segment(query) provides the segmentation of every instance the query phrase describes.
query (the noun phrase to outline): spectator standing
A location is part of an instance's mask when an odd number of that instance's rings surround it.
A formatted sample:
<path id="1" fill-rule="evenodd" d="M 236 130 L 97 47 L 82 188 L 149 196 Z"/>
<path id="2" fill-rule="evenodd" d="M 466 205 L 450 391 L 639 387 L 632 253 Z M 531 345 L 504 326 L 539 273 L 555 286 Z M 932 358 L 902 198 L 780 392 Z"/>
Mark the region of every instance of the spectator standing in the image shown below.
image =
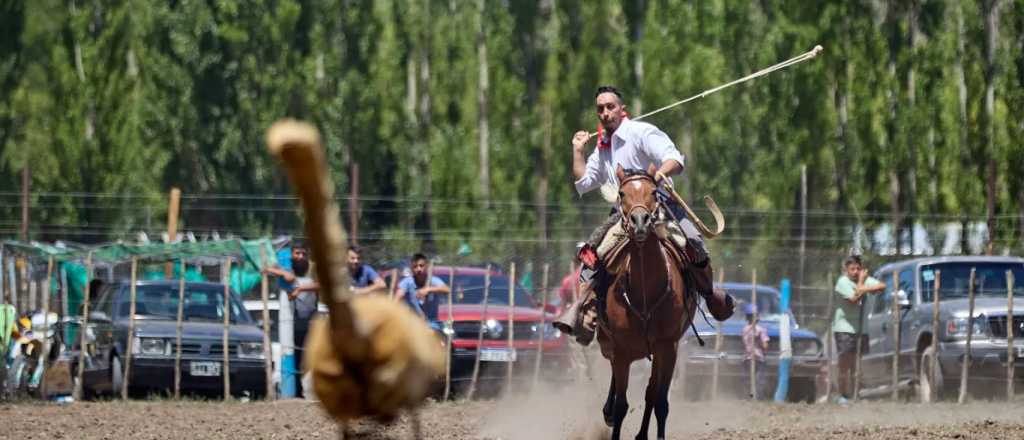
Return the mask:
<path id="1" fill-rule="evenodd" d="M 768 347 L 769 337 L 765 328 L 759 324 L 756 315 L 756 305 L 747 303 L 744 309 L 747 323 L 742 330 L 742 338 L 745 349 L 744 363 L 745 371 L 750 371 L 750 364 L 754 363 L 754 376 L 756 395 L 750 397 L 757 400 L 764 399 L 767 394 L 766 381 L 765 354 Z M 747 373 L 746 389 L 750 389 L 750 377 Z"/>
<path id="2" fill-rule="evenodd" d="M 853 396 L 853 382 L 857 360 L 857 340 L 861 339 L 862 353 L 868 351 L 868 340 L 861 330 L 862 300 L 865 295 L 879 293 L 885 289 L 886 285 L 868 274 L 859 256 L 853 255 L 844 260 L 844 275 L 838 279 L 834 291 L 839 296 L 832 325 L 838 358 L 838 386 L 840 394 L 837 398 L 837 404 L 846 405 Z"/>
<path id="3" fill-rule="evenodd" d="M 283 264 L 264 270 L 269 274 L 279 277 L 279 284 L 288 297 L 292 309 L 294 342 L 298 371 L 304 371 L 303 358 L 303 351 L 311 320 L 316 316 L 319 304 L 318 293 L 319 285 L 313 277 L 312 264 L 308 259 L 309 252 L 305 245 L 295 242 L 291 250 L 289 259 Z M 302 382 L 298 381 L 298 394 L 302 396 Z M 281 267 L 287 265 L 288 269 Z"/>
<path id="4" fill-rule="evenodd" d="M 434 276 L 427 280 L 428 258 L 420 252 L 411 257 L 411 275 L 401 280 L 398 287 L 400 297 L 409 307 L 426 320 L 433 328 L 441 329 L 438 320 L 438 311 L 441 299 L 445 295 L 449 295 L 451 291 L 441 278 Z"/>
<path id="5" fill-rule="evenodd" d="M 348 250 L 348 266 L 351 284 L 350 289 L 352 294 L 356 295 L 360 295 L 373 292 L 378 290 L 382 291 L 387 289 L 385 282 L 379 275 L 370 265 L 362 263 L 361 253 L 361 249 L 354 245 L 351 245 Z"/>

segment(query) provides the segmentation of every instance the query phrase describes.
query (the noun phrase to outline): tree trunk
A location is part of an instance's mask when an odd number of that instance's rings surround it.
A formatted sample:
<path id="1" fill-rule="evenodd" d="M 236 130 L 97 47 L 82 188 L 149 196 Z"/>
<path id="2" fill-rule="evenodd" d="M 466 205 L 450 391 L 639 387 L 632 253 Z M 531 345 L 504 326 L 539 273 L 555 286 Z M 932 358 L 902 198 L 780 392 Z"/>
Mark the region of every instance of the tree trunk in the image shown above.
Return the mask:
<path id="1" fill-rule="evenodd" d="M 632 92 L 631 113 L 637 115 L 642 114 L 642 92 L 644 73 L 643 63 L 644 63 L 643 51 L 641 45 L 644 33 L 646 9 L 647 5 L 645 0 L 628 0 L 623 7 L 629 21 L 630 33 L 630 40 L 633 58 L 632 63 L 633 88 Z"/>
<path id="2" fill-rule="evenodd" d="M 996 231 L 995 230 L 995 204 L 997 195 L 996 180 L 997 176 L 996 153 L 994 142 L 994 88 L 998 70 L 995 57 L 996 48 L 999 36 L 999 16 L 1000 0 L 985 0 L 982 5 L 985 18 L 985 84 L 984 123 L 982 130 L 982 146 L 988 159 L 986 177 L 987 238 L 986 253 L 993 254 Z"/>
<path id="3" fill-rule="evenodd" d="M 486 7 L 485 0 L 477 0 L 478 16 L 476 42 L 478 70 L 478 91 L 477 95 L 478 113 L 477 123 L 478 129 L 479 185 L 480 195 L 485 208 L 489 208 L 491 203 L 489 164 L 489 133 L 488 110 L 489 72 L 486 31 L 484 24 Z"/>
<path id="4" fill-rule="evenodd" d="M 919 131 L 920 127 L 915 109 L 916 103 L 916 84 L 915 67 L 918 58 L 917 49 L 919 39 L 919 28 L 920 0 L 912 0 L 908 17 L 908 34 L 910 54 L 907 70 L 907 106 L 905 113 L 910 121 L 906 145 L 910 155 L 907 170 L 906 206 L 907 214 L 904 220 L 905 226 L 909 233 L 910 249 L 912 255 L 917 251 L 914 233 L 914 228 L 917 211 L 917 198 L 918 194 L 917 187 L 918 147 L 917 143 L 921 138 Z"/>
<path id="5" fill-rule="evenodd" d="M 897 79 L 897 58 L 901 49 L 899 34 L 899 24 L 897 6 L 895 0 L 891 0 L 887 3 L 886 22 L 889 54 L 887 63 L 888 75 L 892 80 L 890 84 L 893 89 L 888 92 L 888 102 L 889 112 L 886 130 L 887 134 L 886 141 L 891 161 L 889 173 L 890 185 L 890 197 L 891 223 L 894 234 L 895 251 L 896 255 L 902 254 L 903 204 L 903 178 L 900 173 L 904 170 L 904 162 L 898 129 L 899 107 L 899 83 Z"/>

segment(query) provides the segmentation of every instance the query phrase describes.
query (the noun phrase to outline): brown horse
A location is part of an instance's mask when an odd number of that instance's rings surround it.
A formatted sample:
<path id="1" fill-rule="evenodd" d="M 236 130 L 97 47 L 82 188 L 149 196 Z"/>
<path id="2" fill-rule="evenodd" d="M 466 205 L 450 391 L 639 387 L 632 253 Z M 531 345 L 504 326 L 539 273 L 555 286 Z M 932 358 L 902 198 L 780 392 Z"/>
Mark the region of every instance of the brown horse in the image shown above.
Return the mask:
<path id="1" fill-rule="evenodd" d="M 619 205 L 622 215 L 622 226 L 630 238 L 622 258 L 628 259 L 608 290 L 604 302 L 607 319 L 599 326 L 598 340 L 603 356 L 610 361 L 613 374 L 603 411 L 606 423 L 613 428 L 612 439 L 619 440 L 622 424 L 629 407 L 626 397 L 630 367 L 633 362 L 645 357 L 653 357 L 653 367 L 645 395 L 646 404 L 641 427 L 636 439 L 646 439 L 652 410 L 657 418 L 657 439 L 664 439 L 669 406 L 668 394 L 677 356 L 678 342 L 689 325 L 697 307 L 696 297 L 686 294 L 681 264 L 667 242 L 663 242 L 654 232 L 655 222 L 660 206 L 656 193 L 657 186 L 651 170 L 628 174 L 620 166 L 616 174 L 620 183 L 619 194 Z"/>

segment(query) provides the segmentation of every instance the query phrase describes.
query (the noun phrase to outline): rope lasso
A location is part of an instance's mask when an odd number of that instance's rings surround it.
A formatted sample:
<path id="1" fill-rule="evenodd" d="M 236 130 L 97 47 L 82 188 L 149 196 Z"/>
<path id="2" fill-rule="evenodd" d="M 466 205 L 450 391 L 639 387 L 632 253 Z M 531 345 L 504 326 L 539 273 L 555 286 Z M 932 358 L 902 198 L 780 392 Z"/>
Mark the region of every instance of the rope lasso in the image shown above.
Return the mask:
<path id="1" fill-rule="evenodd" d="M 700 93 L 630 119 L 635 120 L 639 120 L 694 100 L 702 98 L 724 89 L 771 73 L 816 57 L 824 48 L 820 45 L 816 45 L 812 50 L 787 60 L 768 67 L 733 81 L 704 91 Z M 597 132 L 587 134 L 591 137 L 597 134 Z"/>

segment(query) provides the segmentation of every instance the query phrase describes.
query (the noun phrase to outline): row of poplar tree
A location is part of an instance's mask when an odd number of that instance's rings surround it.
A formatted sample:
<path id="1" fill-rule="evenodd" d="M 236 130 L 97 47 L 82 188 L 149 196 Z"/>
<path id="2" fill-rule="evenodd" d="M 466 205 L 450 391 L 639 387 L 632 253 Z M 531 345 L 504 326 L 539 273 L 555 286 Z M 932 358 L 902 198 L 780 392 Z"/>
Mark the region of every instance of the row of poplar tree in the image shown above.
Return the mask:
<path id="1" fill-rule="evenodd" d="M 650 120 L 669 134 L 687 157 L 687 173 L 676 183 L 685 195 L 711 194 L 737 218 L 746 213 L 788 213 L 801 208 L 801 169 L 806 169 L 808 208 L 813 212 L 840 212 L 908 227 L 922 220 L 968 217 L 989 221 L 995 243 L 1020 247 L 1024 199 L 1024 0 L 794 0 L 726 1 L 642 0 L 595 2 L 576 0 L 130 0 L 114 1 L 0 0 L 0 215 L 7 237 L 21 218 L 16 194 L 27 171 L 33 195 L 31 238 L 97 241 L 117 238 L 144 225 L 138 200 L 163 210 L 168 187 L 180 187 L 185 194 L 288 194 L 287 179 L 264 150 L 262 135 L 271 122 L 285 115 L 312 121 L 321 129 L 339 191 L 347 195 L 356 166 L 363 202 L 359 230 L 366 241 L 392 240 L 399 248 L 453 251 L 464 242 L 487 250 L 492 236 L 532 249 L 551 241 L 576 239 L 608 208 L 591 196 L 580 199 L 572 188 L 570 138 L 577 129 L 594 130 L 593 90 L 602 83 L 620 86 L 631 114 L 642 113 L 823 45 L 819 58 L 656 116 Z M 183 219 L 186 227 L 232 230 L 248 234 L 278 232 L 295 213 L 260 214 L 241 207 L 198 211 Z M 782 215 L 740 225 L 745 235 L 794 235 L 797 216 Z M 75 225 L 93 227 L 91 235 L 75 235 Z M 779 241 L 753 242 L 769 252 Z M 46 228 L 70 225 L 59 233 Z"/>

